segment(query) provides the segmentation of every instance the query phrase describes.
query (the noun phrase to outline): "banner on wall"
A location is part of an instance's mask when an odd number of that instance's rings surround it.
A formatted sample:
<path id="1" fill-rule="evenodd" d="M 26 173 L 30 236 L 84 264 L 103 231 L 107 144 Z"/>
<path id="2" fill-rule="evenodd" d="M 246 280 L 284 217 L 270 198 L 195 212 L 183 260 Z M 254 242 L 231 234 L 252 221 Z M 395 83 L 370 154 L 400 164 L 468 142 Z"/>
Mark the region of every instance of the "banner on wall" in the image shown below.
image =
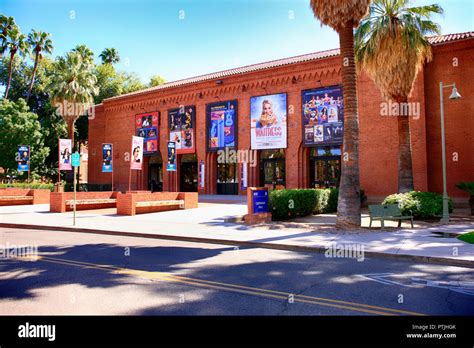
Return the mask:
<path id="1" fill-rule="evenodd" d="M 143 154 L 147 155 L 157 153 L 159 149 L 158 148 L 158 128 L 159 112 L 153 112 L 149 113 L 136 115 L 135 119 L 136 135 L 143 138 Z"/>
<path id="2" fill-rule="evenodd" d="M 111 144 L 103 144 L 102 147 L 102 155 L 103 159 L 102 164 L 102 172 L 112 172 L 113 170 L 113 145 Z"/>
<path id="3" fill-rule="evenodd" d="M 167 170 L 168 171 L 176 171 L 176 146 L 175 142 L 171 141 L 169 141 L 167 147 L 168 151 Z"/>
<path id="4" fill-rule="evenodd" d="M 30 146 L 28 145 L 19 145 L 18 148 L 18 156 L 19 154 L 17 170 L 20 172 L 29 171 L 30 163 Z"/>
<path id="5" fill-rule="evenodd" d="M 72 143 L 71 139 L 59 139 L 58 151 L 59 153 L 59 170 L 72 170 L 71 158 L 72 150 Z"/>
<path id="6" fill-rule="evenodd" d="M 195 153 L 194 137 L 195 138 L 194 132 L 195 116 L 195 106 L 184 106 L 176 109 L 172 109 L 168 111 L 168 120 L 170 136 L 169 140 L 175 142 L 176 150 L 176 154 L 180 154 Z"/>
<path id="7" fill-rule="evenodd" d="M 340 145 L 343 141 L 343 135 L 344 129 L 343 125 L 344 115 L 344 104 L 343 99 L 342 86 L 327 87 L 302 91 L 302 115 L 303 137 L 303 142 L 305 146 L 311 146 Z"/>
<path id="8" fill-rule="evenodd" d="M 241 163 L 241 171 L 240 190 L 246 190 L 247 188 L 247 169 L 248 164 L 244 162 L 245 163 Z"/>
<path id="9" fill-rule="evenodd" d="M 220 102 L 209 104 L 206 107 L 208 146 L 208 151 L 215 151 L 226 148 L 236 148 L 237 111 L 237 101 L 235 100 L 230 101 Z"/>
<path id="10" fill-rule="evenodd" d="M 251 133 L 251 149 L 255 150 L 264 149 L 281 149 L 287 147 L 287 97 L 286 93 L 252 97 L 251 96 L 250 103 Z"/>
<path id="11" fill-rule="evenodd" d="M 199 165 L 199 186 L 200 188 L 204 188 L 205 186 L 205 165 L 204 161 L 201 161 Z"/>
<path id="12" fill-rule="evenodd" d="M 134 136 L 132 138 L 132 154 L 130 168 L 133 170 L 141 170 L 142 168 L 143 157 L 144 137 Z"/>

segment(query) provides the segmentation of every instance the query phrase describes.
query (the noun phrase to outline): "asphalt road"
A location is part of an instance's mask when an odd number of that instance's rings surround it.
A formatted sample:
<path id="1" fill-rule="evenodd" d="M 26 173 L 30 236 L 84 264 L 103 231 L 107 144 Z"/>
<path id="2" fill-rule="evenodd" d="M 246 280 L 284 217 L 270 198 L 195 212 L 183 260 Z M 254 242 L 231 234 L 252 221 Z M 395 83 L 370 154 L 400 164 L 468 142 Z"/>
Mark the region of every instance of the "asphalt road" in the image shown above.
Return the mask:
<path id="1" fill-rule="evenodd" d="M 263 249 L 245 248 L 207 244 L 63 232 L 7 229 L 0 229 L 0 249 L 33 246 L 38 248 L 39 257 L 35 260 L 30 257 L 0 257 L 0 315 L 21 314 L 111 314 L 134 315 L 474 315 L 474 269 L 382 259 L 328 258 L 321 254 Z"/>

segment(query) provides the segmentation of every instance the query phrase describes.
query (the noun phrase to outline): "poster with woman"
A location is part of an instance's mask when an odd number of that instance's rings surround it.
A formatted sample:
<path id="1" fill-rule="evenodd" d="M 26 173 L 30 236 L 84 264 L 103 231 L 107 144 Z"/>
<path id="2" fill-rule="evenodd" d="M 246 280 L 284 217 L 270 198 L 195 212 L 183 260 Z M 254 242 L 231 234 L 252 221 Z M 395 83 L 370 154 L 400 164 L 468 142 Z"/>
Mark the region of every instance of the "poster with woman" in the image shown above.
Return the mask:
<path id="1" fill-rule="evenodd" d="M 103 160 L 102 165 L 102 172 L 112 172 L 113 168 L 113 158 L 112 153 L 113 155 L 113 149 L 112 144 L 103 144 L 102 149 Z"/>
<path id="2" fill-rule="evenodd" d="M 129 167 L 133 170 L 142 170 L 143 154 L 143 152 L 144 138 L 136 136 L 132 136 L 132 148 L 131 167 Z"/>
<path id="3" fill-rule="evenodd" d="M 175 142 L 176 154 L 195 153 L 194 138 L 195 107 L 196 106 L 183 106 L 179 108 L 168 110 L 168 120 L 170 135 L 169 140 Z"/>
<path id="4" fill-rule="evenodd" d="M 156 153 L 158 150 L 158 128 L 159 112 L 150 112 L 152 113 L 140 114 L 135 116 L 136 135 L 140 137 L 144 138 L 143 153 L 146 155 Z"/>
<path id="5" fill-rule="evenodd" d="M 59 144 L 58 148 L 59 156 L 59 170 L 72 170 L 71 156 L 72 152 L 72 143 L 71 139 L 59 139 Z"/>
<path id="6" fill-rule="evenodd" d="M 279 149 L 287 147 L 287 97 L 286 93 L 277 94 L 253 97 L 250 99 L 251 123 L 251 148 L 255 150 L 262 149 Z"/>
<path id="7" fill-rule="evenodd" d="M 17 170 L 21 172 L 25 171 L 25 172 L 29 171 L 30 155 L 30 149 L 29 145 L 19 145 L 18 148 L 18 165 Z"/>

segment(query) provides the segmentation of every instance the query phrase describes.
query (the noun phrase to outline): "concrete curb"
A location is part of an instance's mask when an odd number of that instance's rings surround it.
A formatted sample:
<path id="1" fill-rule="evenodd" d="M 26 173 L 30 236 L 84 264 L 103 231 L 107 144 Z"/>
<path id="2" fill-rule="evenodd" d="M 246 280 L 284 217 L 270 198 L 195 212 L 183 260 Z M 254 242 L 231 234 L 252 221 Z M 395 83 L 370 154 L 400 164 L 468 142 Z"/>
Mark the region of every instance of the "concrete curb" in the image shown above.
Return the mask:
<path id="1" fill-rule="evenodd" d="M 29 229 L 36 230 L 50 230 L 68 232 L 85 233 L 106 235 L 132 237 L 168 240 L 190 242 L 214 244 L 235 246 L 281 250 L 304 252 L 309 252 L 324 253 L 327 249 L 321 246 L 315 247 L 296 245 L 292 245 L 273 243 L 267 243 L 243 241 L 196 237 L 182 236 L 177 236 L 118 231 L 113 231 L 94 229 L 59 226 L 50 226 L 8 223 L 0 223 L 0 227 L 7 228 Z M 474 268 L 474 261 L 464 260 L 460 260 L 438 257 L 403 254 L 394 254 L 379 252 L 365 251 L 365 257 L 370 258 L 380 258 L 396 260 L 405 260 L 444 265 L 461 267 Z"/>

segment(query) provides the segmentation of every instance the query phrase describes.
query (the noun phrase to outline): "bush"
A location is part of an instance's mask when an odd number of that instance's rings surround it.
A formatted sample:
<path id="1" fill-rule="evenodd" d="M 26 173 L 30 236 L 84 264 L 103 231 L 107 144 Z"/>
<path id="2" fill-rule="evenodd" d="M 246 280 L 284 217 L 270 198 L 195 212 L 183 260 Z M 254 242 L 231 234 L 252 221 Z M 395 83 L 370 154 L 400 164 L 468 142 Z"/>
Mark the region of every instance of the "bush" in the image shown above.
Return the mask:
<path id="1" fill-rule="evenodd" d="M 50 183 L 46 184 L 47 183 L 14 183 L 10 184 L 0 184 L 0 188 L 20 188 L 39 189 L 48 189 L 51 191 L 55 190 L 54 189 L 54 184 Z"/>
<path id="2" fill-rule="evenodd" d="M 474 196 L 474 182 L 461 182 L 457 184 L 456 185 L 457 188 L 466 192 L 472 196 Z"/>
<path id="3" fill-rule="evenodd" d="M 111 191 L 112 189 L 111 184 L 97 184 L 81 183 L 76 186 L 76 191 L 78 192 L 82 192 L 107 191 Z M 66 183 L 64 188 L 65 192 L 73 192 L 74 188 L 73 187 L 73 183 Z"/>
<path id="4" fill-rule="evenodd" d="M 382 203 L 383 205 L 394 204 L 398 204 L 399 207 L 403 215 L 411 215 L 415 218 L 419 218 L 424 219 L 437 217 L 442 215 L 443 203 L 442 195 L 431 192 L 409 191 L 411 192 L 394 194 L 387 196 Z M 448 203 L 450 212 L 452 212 L 453 206 L 451 198 Z"/>

